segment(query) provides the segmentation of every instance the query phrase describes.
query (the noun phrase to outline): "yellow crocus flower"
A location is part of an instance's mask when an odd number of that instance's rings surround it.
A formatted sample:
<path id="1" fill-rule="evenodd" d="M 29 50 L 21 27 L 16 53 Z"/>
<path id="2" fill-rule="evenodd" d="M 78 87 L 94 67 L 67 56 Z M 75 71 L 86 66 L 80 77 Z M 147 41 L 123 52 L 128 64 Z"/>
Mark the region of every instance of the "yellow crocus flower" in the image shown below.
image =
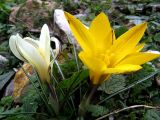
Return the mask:
<path id="1" fill-rule="evenodd" d="M 39 40 L 39 41 L 28 37 L 22 38 L 17 34 L 18 35 L 12 35 L 9 40 L 9 45 L 11 50 L 16 57 L 23 61 L 29 62 L 36 70 L 41 80 L 44 81 L 50 82 L 49 68 L 50 66 L 50 44 L 51 38 L 50 38 L 48 26 L 46 24 L 42 26 L 41 33 Z M 56 46 L 58 42 L 58 40 L 56 38 L 53 38 L 53 41 L 56 42 Z"/>
<path id="2" fill-rule="evenodd" d="M 110 25 L 108 18 L 103 12 L 98 15 L 91 23 L 90 27 L 88 28 L 72 15 L 66 12 L 65 11 L 65 15 L 67 19 L 70 26 L 72 32 L 82 49 L 82 50 L 79 54 L 79 56 L 81 60 L 88 68 L 90 72 L 90 78 L 92 82 L 94 85 L 99 84 L 105 80 L 107 80 L 110 75 L 112 74 L 125 73 L 129 72 L 136 71 L 142 68 L 141 65 L 156 58 L 160 56 L 160 53 L 145 52 L 141 52 L 139 51 L 143 49 L 144 45 L 145 44 L 138 44 L 144 33 L 146 29 L 147 25 L 147 23 L 145 22 L 136 26 L 135 26 L 116 39 L 115 36 L 114 32 Z"/>

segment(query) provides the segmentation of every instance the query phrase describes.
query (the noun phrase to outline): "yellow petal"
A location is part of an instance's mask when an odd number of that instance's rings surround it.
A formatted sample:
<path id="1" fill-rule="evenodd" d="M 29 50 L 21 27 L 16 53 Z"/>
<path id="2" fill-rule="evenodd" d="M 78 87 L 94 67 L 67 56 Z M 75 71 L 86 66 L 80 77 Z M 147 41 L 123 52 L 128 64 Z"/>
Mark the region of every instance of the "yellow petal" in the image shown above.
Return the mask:
<path id="1" fill-rule="evenodd" d="M 41 53 L 44 57 L 46 60 L 49 66 L 50 60 L 50 40 L 49 29 L 47 25 L 45 24 L 44 24 L 41 30 L 41 32 L 39 44 L 39 48 L 41 52 Z"/>
<path id="2" fill-rule="evenodd" d="M 100 78 L 102 75 L 103 74 L 98 74 L 90 70 L 90 79 L 93 85 L 96 85 L 100 83 Z"/>
<path id="3" fill-rule="evenodd" d="M 129 55 L 123 59 L 123 60 L 118 63 L 118 65 L 127 64 L 129 64 L 140 65 L 152 60 L 158 57 L 160 57 L 160 54 L 156 53 L 158 54 L 154 53 L 144 52 L 139 52 L 141 53 L 136 53 Z"/>
<path id="4" fill-rule="evenodd" d="M 103 81 L 108 80 L 111 75 L 112 74 L 98 74 L 91 71 L 90 72 L 90 79 L 93 85 L 97 85 L 102 83 Z"/>
<path id="5" fill-rule="evenodd" d="M 116 39 L 115 32 L 112 28 L 112 38 L 113 42 L 112 40 L 112 46 L 116 41 Z"/>
<path id="6" fill-rule="evenodd" d="M 139 52 L 140 51 L 144 48 L 145 44 L 144 43 L 137 45 L 133 50 L 133 54 L 135 52 Z"/>
<path id="7" fill-rule="evenodd" d="M 92 36 L 90 34 L 88 29 L 77 19 L 72 15 L 66 12 L 65 11 L 65 15 L 67 19 L 72 32 L 79 44 L 84 51 L 91 53 L 91 52 L 94 48 L 94 44 L 93 41 L 94 43 Z"/>
<path id="8" fill-rule="evenodd" d="M 99 74 L 103 74 L 103 73 L 106 69 L 106 65 L 103 61 L 92 56 L 90 56 L 84 52 L 80 52 L 79 55 L 79 56 L 82 61 L 89 69 L 95 73 Z"/>
<path id="9" fill-rule="evenodd" d="M 147 25 L 147 23 L 145 22 L 143 23 L 133 27 L 129 30 L 120 36 L 115 42 L 112 49 L 116 48 L 117 49 L 123 49 L 123 47 L 127 46 L 125 47 L 129 48 L 127 47 L 130 47 L 132 48 L 136 46 L 142 37 L 146 29 Z M 128 46 L 125 45 L 130 45 Z"/>
<path id="10" fill-rule="evenodd" d="M 141 24 L 136 26 L 132 28 L 122 35 L 116 40 L 115 41 L 111 49 L 111 52 L 114 52 L 114 54 L 118 54 L 117 55 L 113 57 L 111 61 L 112 61 L 112 65 L 115 65 L 116 64 L 121 60 L 127 55 L 132 52 L 132 51 L 138 43 L 142 37 L 147 26 L 147 23 L 143 23 Z"/>
<path id="11" fill-rule="evenodd" d="M 28 62 L 34 66 L 34 67 L 37 71 L 42 81 L 43 80 L 47 80 L 48 78 L 48 67 L 46 62 L 45 59 L 44 60 L 37 48 L 36 49 L 33 45 L 26 41 L 22 39 L 23 40 L 20 40 L 17 42 L 18 48 L 21 53 Z"/>
<path id="12" fill-rule="evenodd" d="M 140 65 L 124 64 L 120 65 L 119 65 L 114 68 L 107 68 L 105 72 L 107 74 L 112 74 L 110 73 L 116 74 L 129 72 L 136 71 L 142 68 Z"/>
<path id="13" fill-rule="evenodd" d="M 24 57 L 20 54 L 17 48 L 17 46 L 16 41 L 21 40 L 23 39 L 17 34 L 18 35 L 12 35 L 9 40 L 9 45 L 12 52 L 16 57 L 23 61 L 26 61 Z"/>
<path id="14" fill-rule="evenodd" d="M 108 50 L 111 45 L 112 45 L 113 41 L 113 35 L 111 27 L 107 16 L 106 16 L 103 12 L 99 14 L 92 22 L 90 26 L 89 31 L 92 35 L 94 38 L 96 44 L 97 42 L 96 46 L 99 51 L 99 49 L 101 50 L 102 48 L 102 51 L 107 49 L 105 48 L 107 48 Z"/>

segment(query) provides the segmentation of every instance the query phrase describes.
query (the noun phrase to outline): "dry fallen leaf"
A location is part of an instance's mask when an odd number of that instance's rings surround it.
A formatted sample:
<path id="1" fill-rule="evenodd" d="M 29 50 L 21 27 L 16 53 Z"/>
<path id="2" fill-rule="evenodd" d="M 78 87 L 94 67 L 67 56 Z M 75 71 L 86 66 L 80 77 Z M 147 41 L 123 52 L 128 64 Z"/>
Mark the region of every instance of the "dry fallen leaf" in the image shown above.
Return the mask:
<path id="1" fill-rule="evenodd" d="M 22 4 L 20 4 L 15 7 L 12 8 L 12 11 L 9 18 L 10 22 L 20 25 L 28 29 L 26 30 L 29 31 L 33 29 L 39 30 L 40 31 L 41 26 L 45 23 L 46 23 L 50 26 L 53 26 L 52 19 L 51 20 L 52 16 L 51 15 L 52 11 L 60 6 L 57 2 L 49 0 L 27 0 Z"/>
<path id="2" fill-rule="evenodd" d="M 15 101 L 19 98 L 22 92 L 26 86 L 29 82 L 28 78 L 27 77 L 21 67 L 17 72 L 14 78 L 14 84 L 13 97 Z M 33 71 L 32 66 L 27 63 L 25 63 L 24 62 L 23 67 L 31 76 L 33 73 Z"/>
<path id="3" fill-rule="evenodd" d="M 16 23 L 16 15 L 20 7 L 21 6 L 16 6 L 11 9 L 11 13 L 9 17 L 9 21 L 13 23 Z"/>

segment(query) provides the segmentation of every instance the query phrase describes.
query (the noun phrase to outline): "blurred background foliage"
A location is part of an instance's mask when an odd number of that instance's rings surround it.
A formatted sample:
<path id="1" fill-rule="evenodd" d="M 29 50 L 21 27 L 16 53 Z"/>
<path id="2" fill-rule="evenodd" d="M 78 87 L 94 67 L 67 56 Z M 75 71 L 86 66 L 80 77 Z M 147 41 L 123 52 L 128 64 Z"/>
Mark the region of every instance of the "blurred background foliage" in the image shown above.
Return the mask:
<path id="1" fill-rule="evenodd" d="M 79 100 L 77 100 L 76 91 L 80 84 L 79 82 L 74 83 L 71 87 L 71 83 L 77 76 L 81 76 L 77 80 L 82 82 L 84 91 L 82 93 L 87 89 L 87 80 L 83 82 L 83 79 L 87 79 L 88 71 L 76 72 L 77 70 L 74 56 L 72 52 L 73 47 L 67 42 L 63 40 L 63 33 L 55 28 L 53 21 L 54 21 L 53 14 L 55 8 L 63 9 L 75 15 L 87 25 L 88 25 L 94 17 L 102 11 L 107 14 L 114 29 L 117 37 L 119 36 L 133 26 L 142 22 L 147 21 L 148 23 L 148 27 L 141 41 L 146 43 L 144 50 L 155 50 L 160 51 L 160 0 L 1 0 L 0 5 L 0 86 L 0 99 L 1 97 L 0 106 L 0 119 L 9 120 L 16 120 L 29 119 L 33 120 L 40 119 L 50 119 L 44 115 L 28 115 L 18 114 L 18 112 L 41 112 L 47 114 L 40 98 L 36 93 L 32 85 L 22 85 L 25 86 L 21 96 L 18 101 L 12 98 L 14 86 L 11 84 L 15 83 L 13 68 L 19 68 L 20 61 L 13 55 L 9 49 L 8 42 L 10 35 L 14 34 L 18 32 L 23 36 L 28 36 L 36 38 L 39 36 L 41 26 L 46 23 L 50 26 L 51 36 L 56 36 L 61 40 L 62 46 L 62 52 L 58 58 L 59 63 L 66 78 L 66 82 L 60 82 L 59 84 L 66 93 L 70 87 L 74 88 L 73 94 L 75 94 L 74 99 L 76 102 L 78 108 Z M 113 76 L 108 82 L 104 82 L 98 89 L 96 93 L 96 97 L 91 105 L 87 109 L 88 113 L 87 119 L 94 119 L 115 110 L 123 108 L 128 106 L 140 104 L 149 105 L 159 107 L 160 103 L 160 74 L 150 78 L 144 82 L 134 86 L 126 91 L 121 92 L 110 98 L 109 96 L 130 85 L 141 80 L 155 71 L 160 68 L 160 60 L 158 59 L 154 61 L 143 65 L 143 69 L 137 72 L 123 75 Z M 121 120 L 128 119 L 135 120 L 139 119 L 144 120 L 160 120 L 160 112 L 155 109 L 144 109 L 139 109 L 127 110 L 113 116 L 109 116 L 110 119 Z M 73 119 L 75 118 L 74 112 L 67 108 L 65 112 L 61 114 L 62 119 Z M 54 74 L 58 80 L 62 80 L 59 74 L 58 70 L 54 65 Z M 100 104 L 97 103 L 103 100 L 107 98 L 109 99 Z M 58 94 L 60 95 L 60 89 L 57 87 Z M 60 96 L 62 101 L 64 96 Z M 35 80 L 35 84 L 37 84 Z"/>

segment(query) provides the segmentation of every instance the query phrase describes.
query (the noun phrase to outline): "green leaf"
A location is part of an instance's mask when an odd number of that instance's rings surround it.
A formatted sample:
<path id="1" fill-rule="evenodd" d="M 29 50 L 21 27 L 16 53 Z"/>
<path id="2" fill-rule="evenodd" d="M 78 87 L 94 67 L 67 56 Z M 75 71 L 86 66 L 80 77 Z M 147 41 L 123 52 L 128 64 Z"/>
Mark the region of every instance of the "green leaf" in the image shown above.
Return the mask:
<path id="1" fill-rule="evenodd" d="M 4 110 L 4 107 L 0 107 L 0 112 L 1 114 Z"/>
<path id="2" fill-rule="evenodd" d="M 32 117 L 27 115 L 14 115 L 16 116 L 11 116 L 6 118 L 5 120 L 36 120 Z"/>
<path id="3" fill-rule="evenodd" d="M 69 77 L 73 74 L 73 72 L 77 71 L 76 61 L 73 59 L 71 60 L 67 60 L 62 64 L 60 64 L 61 69 L 62 69 L 63 73 L 67 79 Z"/>
<path id="4" fill-rule="evenodd" d="M 69 60 L 66 60 L 62 63 L 61 64 L 59 63 L 61 69 L 64 75 L 64 76 L 66 79 L 71 77 L 72 74 L 77 71 L 76 61 L 73 59 Z M 57 65 L 55 64 L 53 64 L 53 69 L 52 67 L 53 74 L 57 80 L 60 80 L 62 77 L 59 70 L 58 69 Z"/>
<path id="5" fill-rule="evenodd" d="M 8 49 L 9 51 L 9 48 L 8 41 L 5 41 L 1 43 L 0 46 L 0 52 L 3 52 L 1 51 L 5 52 L 6 50 L 6 53 Z M 1 23 L 0 25 L 1 26 Z M 5 27 L 6 27 L 6 26 L 5 25 Z M 0 28 L 1 30 L 1 27 Z"/>
<path id="6" fill-rule="evenodd" d="M 10 79 L 14 74 L 14 71 L 11 71 L 2 75 L 0 75 L 0 90 L 2 90 L 2 89 L 5 85 Z"/>
<path id="7" fill-rule="evenodd" d="M 42 102 L 37 100 L 41 100 L 39 95 L 38 95 L 36 91 L 31 84 L 30 86 L 28 86 L 26 91 L 21 95 L 21 101 L 23 102 L 22 109 L 23 112 L 36 112 L 36 111 L 38 107 L 38 102 Z"/>
<path id="8" fill-rule="evenodd" d="M 3 97 L 0 102 L 1 107 L 2 106 L 6 106 L 10 107 L 11 103 L 12 105 L 13 100 L 12 96 L 5 96 L 7 97 Z"/>
<path id="9" fill-rule="evenodd" d="M 155 69 L 155 68 L 151 66 L 153 65 L 148 64 L 144 64 L 143 67 L 143 69 L 137 72 L 132 74 L 133 75 L 128 76 L 127 79 L 128 84 L 130 84 L 134 82 L 144 78 L 144 76 L 147 76 L 156 70 Z M 142 90 L 148 91 L 146 90 L 148 89 L 146 88 L 151 87 L 152 83 L 152 78 L 149 79 L 145 81 L 140 84 L 136 85 L 132 90 L 133 90 L 133 94 L 134 96 L 137 95 L 141 94 Z M 137 100 L 137 97 L 136 98 Z"/>
<path id="10" fill-rule="evenodd" d="M 86 80 L 89 75 L 88 70 L 82 70 L 84 71 L 76 72 L 69 78 L 62 81 L 58 84 L 59 88 L 65 89 L 69 90 L 67 89 L 71 89 L 71 90 L 75 88 L 77 86 L 84 80 Z"/>
<path id="11" fill-rule="evenodd" d="M 88 112 L 91 112 L 92 116 L 96 117 L 101 116 L 107 113 L 108 113 L 108 109 L 103 106 L 97 105 L 88 105 L 90 106 L 86 106 L 88 107 L 86 108 Z"/>
<path id="12" fill-rule="evenodd" d="M 147 111 L 144 116 L 144 120 L 160 120 L 160 116 L 158 112 L 156 110 L 152 109 L 151 110 L 147 110 Z"/>
<path id="13" fill-rule="evenodd" d="M 32 102 L 28 100 L 28 101 L 25 102 L 22 107 L 22 111 L 27 112 L 36 112 L 37 108 L 38 108 L 38 104 L 36 102 Z"/>
<path id="14" fill-rule="evenodd" d="M 118 28 L 115 30 L 115 34 L 117 38 L 118 37 L 127 31 L 129 29 L 125 26 L 123 26 Z"/>
<path id="15" fill-rule="evenodd" d="M 110 94 L 114 93 L 124 88 L 126 84 L 125 83 L 125 77 L 122 75 L 112 75 L 110 79 L 102 83 L 100 87 L 99 86 L 98 90 L 105 91 L 105 93 Z"/>
<path id="16" fill-rule="evenodd" d="M 160 42 L 160 32 L 158 33 L 154 36 L 154 40 L 158 42 Z"/>
<path id="17" fill-rule="evenodd" d="M 18 108 L 11 108 L 13 109 L 2 111 L 4 112 L 0 112 L 0 114 L 9 114 L 7 115 L 0 115 L 0 119 L 4 118 L 5 117 L 10 115 L 11 114 L 17 113 L 20 109 Z"/>
<path id="18" fill-rule="evenodd" d="M 12 102 L 13 104 L 13 100 L 12 96 L 5 96 L 7 97 L 3 97 L 0 102 L 0 114 L 0 119 L 7 116 L 8 115 L 1 115 L 2 114 L 11 114 L 18 111 L 19 108 L 11 108 Z M 7 109 L 10 108 L 12 109 Z"/>
<path id="19" fill-rule="evenodd" d="M 23 104 L 21 107 L 21 112 L 36 112 L 38 108 L 38 105 L 42 103 L 41 99 L 40 98 L 36 91 L 32 85 L 30 85 L 26 87 L 26 92 L 25 90 L 21 96 L 21 100 Z M 21 118 L 23 120 L 29 120 L 27 119 L 31 120 L 35 120 L 31 117 L 34 115 L 29 114 L 28 115 L 24 115 L 18 116 L 17 117 Z M 35 81 L 35 85 L 37 84 Z M 41 110 L 40 108 L 39 110 Z"/>
<path id="20" fill-rule="evenodd" d="M 39 95 L 35 89 L 32 85 L 28 85 L 21 96 L 20 99 L 23 104 L 21 107 L 22 112 L 36 112 L 39 104 L 43 104 L 42 103 L 41 99 Z M 34 83 L 38 88 L 38 83 L 37 82 L 33 80 L 34 79 L 34 77 L 32 77 L 33 79 L 32 78 L 33 82 L 36 82 Z M 27 115 L 30 116 L 32 115 Z"/>

